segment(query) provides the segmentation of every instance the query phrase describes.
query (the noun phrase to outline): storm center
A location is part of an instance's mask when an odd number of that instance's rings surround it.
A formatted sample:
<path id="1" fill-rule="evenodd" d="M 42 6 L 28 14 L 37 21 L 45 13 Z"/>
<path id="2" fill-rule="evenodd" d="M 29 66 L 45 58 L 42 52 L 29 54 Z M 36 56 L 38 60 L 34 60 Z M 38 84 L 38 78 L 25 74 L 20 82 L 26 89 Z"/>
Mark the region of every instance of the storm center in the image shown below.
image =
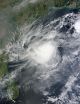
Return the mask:
<path id="1" fill-rule="evenodd" d="M 53 46 L 54 45 L 50 42 L 47 42 L 45 43 L 35 47 L 33 50 L 32 54 L 31 55 L 32 59 L 38 63 L 43 64 L 47 63 L 52 57 L 53 54 L 55 58 L 56 56 L 56 49 L 55 45 Z"/>

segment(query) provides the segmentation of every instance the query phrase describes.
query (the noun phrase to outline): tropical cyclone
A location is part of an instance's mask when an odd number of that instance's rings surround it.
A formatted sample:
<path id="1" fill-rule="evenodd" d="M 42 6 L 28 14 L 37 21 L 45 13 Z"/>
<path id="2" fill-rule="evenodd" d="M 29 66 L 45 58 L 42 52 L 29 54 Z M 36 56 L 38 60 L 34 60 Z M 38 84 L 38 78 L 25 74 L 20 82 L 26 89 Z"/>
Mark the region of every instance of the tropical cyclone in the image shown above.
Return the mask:
<path id="1" fill-rule="evenodd" d="M 47 98 L 46 103 L 50 104 L 49 103 L 49 102 L 57 104 L 60 102 L 62 104 L 72 104 L 73 102 L 73 92 L 75 97 L 74 102 L 77 102 L 74 104 L 79 104 L 79 94 L 78 96 L 76 95 L 77 87 L 78 85 L 78 90 L 80 86 L 78 82 L 79 81 L 78 78 L 80 78 L 80 34 L 78 30 L 77 31 L 79 25 L 77 21 L 79 21 L 79 19 L 80 13 L 68 13 L 58 18 L 50 18 L 50 22 L 49 20 L 43 25 L 44 24 L 39 24 L 39 26 L 37 26 L 33 25 L 33 29 L 32 27 L 29 31 L 26 31 L 24 28 L 23 35 L 17 44 L 15 42 L 13 45 L 10 49 L 9 51 L 10 53 L 10 59 L 11 57 L 14 63 L 15 59 L 17 63 L 18 60 L 22 60 L 21 61 L 25 60 L 25 64 L 19 65 L 19 67 L 22 71 L 24 69 L 23 73 L 19 71 L 19 74 L 17 74 L 17 78 L 21 78 L 20 81 L 20 85 L 23 85 L 21 86 L 26 87 L 26 83 L 24 82 L 28 82 L 33 90 L 38 93 L 40 92 Z M 18 56 L 18 59 L 17 61 L 15 57 Z M 69 95 L 72 98 L 70 99 L 69 100 Z M 75 93 L 74 91 L 75 88 Z M 36 30 L 35 28 L 36 26 Z"/>

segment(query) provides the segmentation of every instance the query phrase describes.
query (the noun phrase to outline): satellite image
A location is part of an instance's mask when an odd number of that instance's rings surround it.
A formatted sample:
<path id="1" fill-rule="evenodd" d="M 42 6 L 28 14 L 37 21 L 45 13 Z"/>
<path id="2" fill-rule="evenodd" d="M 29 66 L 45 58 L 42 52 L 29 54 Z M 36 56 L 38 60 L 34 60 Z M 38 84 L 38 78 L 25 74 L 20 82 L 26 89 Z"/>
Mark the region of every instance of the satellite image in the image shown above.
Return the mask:
<path id="1" fill-rule="evenodd" d="M 80 0 L 0 0 L 0 104 L 80 104 Z"/>

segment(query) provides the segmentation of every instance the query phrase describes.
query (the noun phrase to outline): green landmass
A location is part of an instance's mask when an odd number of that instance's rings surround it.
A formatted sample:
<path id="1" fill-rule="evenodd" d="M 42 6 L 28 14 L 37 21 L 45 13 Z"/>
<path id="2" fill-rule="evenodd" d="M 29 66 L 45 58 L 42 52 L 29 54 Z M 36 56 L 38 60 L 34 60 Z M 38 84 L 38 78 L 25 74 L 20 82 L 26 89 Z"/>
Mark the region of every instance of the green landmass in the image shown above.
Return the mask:
<path id="1" fill-rule="evenodd" d="M 3 52 L 0 56 L 0 79 L 4 77 L 8 72 L 8 64 L 7 66 L 8 55 Z"/>
<path id="2" fill-rule="evenodd" d="M 30 23 L 39 18 L 39 17 L 46 16 L 44 15 L 48 14 L 49 9 L 54 6 L 56 7 L 60 7 L 65 5 L 65 4 L 64 0 L 39 0 L 39 1 L 33 4 L 34 3 L 29 3 L 28 5 L 24 7 L 18 12 L 13 14 L 13 19 L 17 24 L 21 25 L 25 23 L 25 22 Z"/>
<path id="3" fill-rule="evenodd" d="M 9 81 L 7 84 L 7 88 L 8 96 L 9 100 L 11 100 L 15 101 L 15 98 L 16 100 L 19 95 L 19 89 L 17 85 L 15 80 L 12 81 Z M 0 79 L 1 79 L 7 74 L 9 74 L 8 69 L 8 56 L 4 51 L 1 55 L 0 53 Z"/>
<path id="4" fill-rule="evenodd" d="M 14 80 L 13 82 L 9 83 L 8 84 L 7 90 L 9 99 L 14 101 L 18 98 L 19 94 L 19 88 Z"/>

